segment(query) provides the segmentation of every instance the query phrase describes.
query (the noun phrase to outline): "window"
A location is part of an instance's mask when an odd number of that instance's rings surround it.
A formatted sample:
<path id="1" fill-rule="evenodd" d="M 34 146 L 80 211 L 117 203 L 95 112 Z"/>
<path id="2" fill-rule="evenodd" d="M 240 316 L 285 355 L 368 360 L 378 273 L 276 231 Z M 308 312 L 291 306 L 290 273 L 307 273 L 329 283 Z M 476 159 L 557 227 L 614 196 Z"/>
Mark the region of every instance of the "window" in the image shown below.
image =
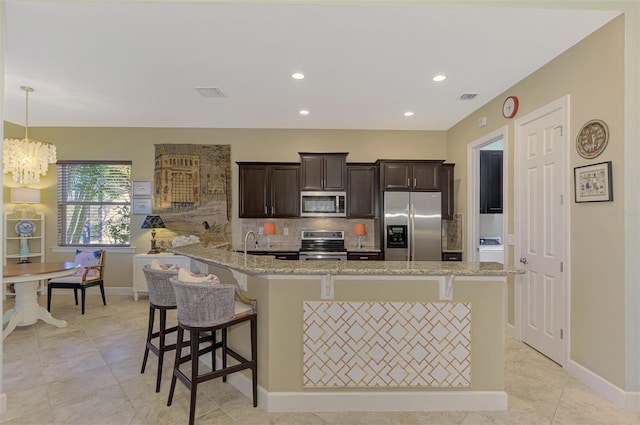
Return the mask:
<path id="1" fill-rule="evenodd" d="M 59 246 L 71 246 L 99 245 L 106 246 L 128 246 L 130 242 L 131 192 L 131 161 L 58 161 L 58 212 Z"/>

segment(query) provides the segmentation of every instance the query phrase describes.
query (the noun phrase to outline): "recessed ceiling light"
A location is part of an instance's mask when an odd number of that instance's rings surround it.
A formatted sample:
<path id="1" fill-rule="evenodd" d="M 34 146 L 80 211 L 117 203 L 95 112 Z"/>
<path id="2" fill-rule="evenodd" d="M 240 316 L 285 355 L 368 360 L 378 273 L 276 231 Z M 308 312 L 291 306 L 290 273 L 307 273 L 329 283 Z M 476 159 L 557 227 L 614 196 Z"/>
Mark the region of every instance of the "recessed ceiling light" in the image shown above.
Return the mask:
<path id="1" fill-rule="evenodd" d="M 414 115 L 414 112 L 410 111 L 408 111 L 404 113 L 404 116 L 409 117 Z"/>
<path id="2" fill-rule="evenodd" d="M 433 77 L 433 81 L 436 82 L 440 82 L 446 80 L 446 75 L 442 74 L 438 74 Z"/>
<path id="3" fill-rule="evenodd" d="M 305 77 L 304 74 L 297 72 L 291 75 L 292 78 L 295 79 L 299 80 L 304 78 Z"/>
<path id="4" fill-rule="evenodd" d="M 307 110 L 300 110 L 299 113 L 301 115 L 308 115 L 309 113 L 309 111 Z"/>

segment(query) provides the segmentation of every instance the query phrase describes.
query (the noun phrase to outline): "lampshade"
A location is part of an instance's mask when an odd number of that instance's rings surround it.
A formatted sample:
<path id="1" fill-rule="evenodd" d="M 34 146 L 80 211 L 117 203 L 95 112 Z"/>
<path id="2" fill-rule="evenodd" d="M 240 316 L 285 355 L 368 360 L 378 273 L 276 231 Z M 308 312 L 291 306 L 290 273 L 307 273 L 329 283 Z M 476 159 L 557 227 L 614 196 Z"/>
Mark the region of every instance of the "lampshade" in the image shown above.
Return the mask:
<path id="1" fill-rule="evenodd" d="M 40 203 L 40 189 L 35 188 L 21 187 L 12 187 L 10 191 L 10 199 L 12 203 Z"/>
<path id="2" fill-rule="evenodd" d="M 148 229 L 165 228 L 165 225 L 162 219 L 159 215 L 147 215 L 141 227 L 143 229 Z"/>
<path id="3" fill-rule="evenodd" d="M 356 223 L 354 226 L 354 235 L 358 236 L 362 236 L 366 235 L 366 231 L 365 224 L 363 223 Z"/>
<path id="4" fill-rule="evenodd" d="M 266 235 L 272 235 L 276 234 L 275 223 L 267 222 L 268 223 L 264 223 L 263 233 Z"/>
<path id="5" fill-rule="evenodd" d="M 40 175 L 44 176 L 48 169 L 49 163 L 56 163 L 56 147 L 50 143 L 33 140 L 28 139 L 28 97 L 29 93 L 34 91 L 31 87 L 23 86 L 21 88 L 26 94 L 26 106 L 25 135 L 25 139 L 5 139 L 3 143 L 3 173 L 12 173 L 12 179 L 13 183 L 24 184 L 38 184 L 40 180 Z"/>
<path id="6" fill-rule="evenodd" d="M 19 187 L 13 187 L 10 192 L 11 194 L 10 198 L 11 202 L 17 204 L 13 210 L 13 218 L 25 219 L 28 218 L 35 218 L 37 214 L 35 207 L 31 204 L 40 203 L 40 190 L 35 188 Z"/>

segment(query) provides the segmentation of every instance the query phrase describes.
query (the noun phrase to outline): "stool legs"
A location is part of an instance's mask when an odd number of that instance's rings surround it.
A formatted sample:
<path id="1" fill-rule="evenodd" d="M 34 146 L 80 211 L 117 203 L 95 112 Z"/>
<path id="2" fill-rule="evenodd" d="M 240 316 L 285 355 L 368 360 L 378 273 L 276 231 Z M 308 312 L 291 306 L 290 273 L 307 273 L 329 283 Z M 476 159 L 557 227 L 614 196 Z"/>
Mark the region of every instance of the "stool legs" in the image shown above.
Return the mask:
<path id="1" fill-rule="evenodd" d="M 150 305 L 149 316 L 149 324 L 141 372 L 144 373 L 148 358 L 149 350 L 153 351 L 158 357 L 158 361 L 156 385 L 156 392 L 160 392 L 164 356 L 165 352 L 175 350 L 176 344 L 166 345 L 166 335 L 171 332 L 175 331 L 178 328 L 174 327 L 167 329 L 166 324 L 167 308 Z M 154 334 L 153 329 L 156 309 L 159 311 L 159 331 Z M 152 339 L 156 337 L 159 338 L 157 347 L 153 345 Z"/>

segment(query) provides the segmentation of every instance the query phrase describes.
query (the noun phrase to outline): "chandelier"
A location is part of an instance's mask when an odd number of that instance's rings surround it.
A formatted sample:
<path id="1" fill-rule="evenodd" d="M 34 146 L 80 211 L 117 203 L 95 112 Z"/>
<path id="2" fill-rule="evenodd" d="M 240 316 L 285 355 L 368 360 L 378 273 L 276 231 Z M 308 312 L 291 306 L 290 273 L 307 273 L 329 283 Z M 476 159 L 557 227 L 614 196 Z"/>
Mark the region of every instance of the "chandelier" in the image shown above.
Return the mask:
<path id="1" fill-rule="evenodd" d="M 25 91 L 26 95 L 26 106 L 25 135 L 25 139 L 5 139 L 3 143 L 3 173 L 12 172 L 12 183 L 23 184 L 38 184 L 40 180 L 40 175 L 44 176 L 48 169 L 49 163 L 56 163 L 56 147 L 51 143 L 32 140 L 28 139 L 28 99 L 29 93 L 34 91 L 32 87 L 21 86 L 21 90 Z"/>

